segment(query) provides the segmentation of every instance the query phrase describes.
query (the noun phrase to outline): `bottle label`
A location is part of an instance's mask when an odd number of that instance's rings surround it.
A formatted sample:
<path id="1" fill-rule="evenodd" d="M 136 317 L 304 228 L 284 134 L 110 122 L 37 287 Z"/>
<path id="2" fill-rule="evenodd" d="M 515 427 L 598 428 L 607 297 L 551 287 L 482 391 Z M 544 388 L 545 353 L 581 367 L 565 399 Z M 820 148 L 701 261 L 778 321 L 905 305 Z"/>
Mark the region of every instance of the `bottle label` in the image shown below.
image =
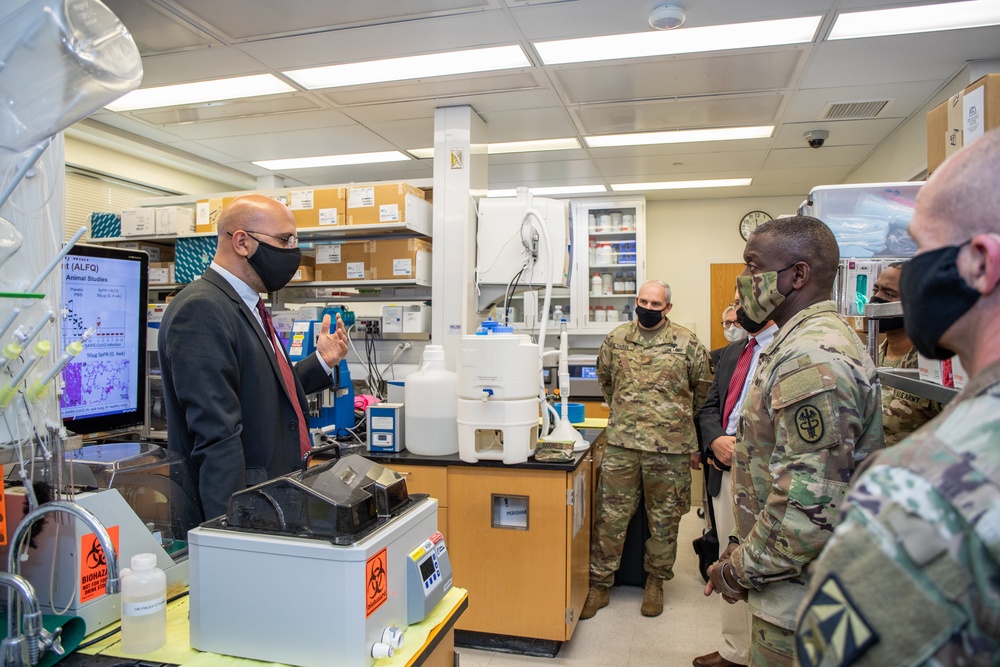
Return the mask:
<path id="1" fill-rule="evenodd" d="M 153 614 L 165 609 L 167 599 L 163 596 L 155 599 L 138 602 L 122 602 L 122 614 L 126 616 L 143 616 Z"/>

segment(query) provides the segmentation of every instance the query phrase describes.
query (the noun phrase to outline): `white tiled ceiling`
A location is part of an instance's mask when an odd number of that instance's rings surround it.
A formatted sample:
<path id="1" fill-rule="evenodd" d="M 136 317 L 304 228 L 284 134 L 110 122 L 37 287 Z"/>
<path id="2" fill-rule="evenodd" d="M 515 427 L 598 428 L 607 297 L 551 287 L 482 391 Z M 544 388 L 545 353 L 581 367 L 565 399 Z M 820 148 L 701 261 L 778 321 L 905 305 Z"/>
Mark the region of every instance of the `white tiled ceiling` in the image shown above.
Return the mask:
<path id="1" fill-rule="evenodd" d="M 533 41 L 645 31 L 654 0 L 267 0 L 104 0 L 132 32 L 143 55 L 144 87 L 259 73 L 280 75 L 282 70 L 497 45 L 519 44 L 533 65 L 525 69 L 461 76 L 283 94 L 263 98 L 121 113 L 99 112 L 86 123 L 114 127 L 114 135 L 162 145 L 255 177 L 272 173 L 250 163 L 255 160 L 432 147 L 434 108 L 467 103 L 488 122 L 490 142 L 575 137 L 582 147 L 571 151 L 490 156 L 490 188 L 530 185 L 603 184 L 710 178 L 754 178 L 751 187 L 646 193 L 653 198 L 686 198 L 803 195 L 813 186 L 841 182 L 908 119 L 915 116 L 970 61 L 1000 59 L 1000 27 L 837 42 L 824 40 L 839 11 L 928 4 L 928 0 L 673 0 L 688 12 L 684 28 L 787 17 L 822 16 L 821 26 L 813 43 L 661 58 L 614 60 L 581 65 L 543 66 Z M 771 139 L 592 149 L 582 140 L 586 135 L 724 126 L 775 124 Z M 398 163 L 278 172 L 289 186 L 431 177 L 431 159 Z M 890 101 L 874 119 L 822 121 L 828 103 L 878 99 Z M 831 137 L 820 151 L 807 148 L 801 134 L 808 129 L 827 129 Z"/>

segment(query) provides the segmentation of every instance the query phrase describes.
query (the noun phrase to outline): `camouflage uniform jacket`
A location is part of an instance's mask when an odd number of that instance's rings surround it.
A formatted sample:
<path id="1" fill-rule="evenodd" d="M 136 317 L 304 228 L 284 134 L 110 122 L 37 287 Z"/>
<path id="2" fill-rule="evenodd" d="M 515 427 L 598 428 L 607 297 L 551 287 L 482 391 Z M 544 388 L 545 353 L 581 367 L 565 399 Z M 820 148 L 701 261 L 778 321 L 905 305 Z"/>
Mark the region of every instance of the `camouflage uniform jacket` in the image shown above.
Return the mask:
<path id="1" fill-rule="evenodd" d="M 1000 665 L 1000 408 L 1000 362 L 995 362 L 974 377 L 939 416 L 897 445 L 871 458 L 853 483 L 842 513 L 842 520 L 814 568 L 812 588 L 802 609 L 796 649 L 802 665 Z M 822 623 L 835 615 L 840 623 Z"/>
<path id="2" fill-rule="evenodd" d="M 789 629 L 794 628 L 795 614 L 804 596 L 810 562 L 817 556 L 832 533 L 852 475 L 858 463 L 883 446 L 880 392 L 875 367 L 860 340 L 838 314 L 833 301 L 823 301 L 803 309 L 782 326 L 761 356 L 738 422 L 733 469 L 736 533 L 741 543 L 731 556 L 738 581 L 751 589 L 749 602 L 752 612 L 767 622 Z"/>
<path id="3" fill-rule="evenodd" d="M 883 424 L 886 447 L 894 445 L 939 414 L 942 408 L 940 403 L 910 393 L 898 388 L 893 388 L 883 384 L 882 389 Z M 904 356 L 887 363 L 885 359 L 888 346 L 887 341 L 883 341 L 878 348 L 877 358 L 879 367 L 906 368 L 918 368 L 917 350 L 912 347 Z"/>
<path id="4" fill-rule="evenodd" d="M 602 392 L 610 408 L 606 437 L 608 444 L 630 449 L 671 454 L 688 454 L 698 451 L 694 417 L 706 398 L 712 378 L 708 353 L 692 331 L 667 321 L 649 341 L 644 337 L 635 321 L 620 325 L 609 334 L 603 342 L 598 355 L 597 374 Z"/>

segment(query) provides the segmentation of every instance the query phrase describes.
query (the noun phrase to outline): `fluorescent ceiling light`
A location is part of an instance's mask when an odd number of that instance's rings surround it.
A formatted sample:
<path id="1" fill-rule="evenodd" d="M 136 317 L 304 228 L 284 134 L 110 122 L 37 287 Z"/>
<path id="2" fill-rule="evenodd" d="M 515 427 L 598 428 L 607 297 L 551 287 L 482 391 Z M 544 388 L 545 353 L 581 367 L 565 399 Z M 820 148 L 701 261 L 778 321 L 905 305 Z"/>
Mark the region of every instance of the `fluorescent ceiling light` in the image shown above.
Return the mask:
<path id="1" fill-rule="evenodd" d="M 533 195 L 546 196 L 585 194 L 602 193 L 607 191 L 606 187 L 602 185 L 580 185 L 578 186 L 560 186 L 529 188 L 530 193 Z M 487 191 L 487 197 L 512 197 L 516 196 L 516 189 L 491 190 Z"/>
<path id="2" fill-rule="evenodd" d="M 591 148 L 604 147 L 703 142 L 729 140 L 768 138 L 772 135 L 774 126 L 752 126 L 748 127 L 717 128 L 623 134 L 613 135 L 605 135 L 585 137 L 586 144 Z"/>
<path id="3" fill-rule="evenodd" d="M 557 139 L 551 139 L 535 140 L 512 142 L 492 143 L 488 145 L 488 154 L 501 154 L 563 150 L 580 149 L 580 144 L 576 138 L 561 138 Z"/>
<path id="4" fill-rule="evenodd" d="M 617 192 L 630 191 L 684 189 L 746 186 L 751 184 L 752 178 L 743 178 L 741 179 L 719 179 L 688 181 L 677 181 L 646 183 L 612 184 L 612 190 Z"/>
<path id="5" fill-rule="evenodd" d="M 530 67 L 530 62 L 519 45 L 506 46 L 439 53 L 318 67 L 287 71 L 282 73 L 308 89 L 317 89 L 414 79 L 508 69 Z"/>
<path id="6" fill-rule="evenodd" d="M 1000 24 L 1000 4 L 995 0 L 973 0 L 968 1 L 839 14 L 827 39 L 836 40 L 961 29 L 988 26 Z"/>
<path id="7" fill-rule="evenodd" d="M 147 88 L 135 90 L 107 105 L 107 109 L 115 112 L 203 103 L 276 94 L 296 91 L 293 87 L 270 74 L 256 75 Z"/>
<path id="8" fill-rule="evenodd" d="M 564 150 L 581 149 L 579 141 L 574 138 L 560 138 L 556 139 L 530 140 L 515 142 L 507 142 L 488 144 L 487 154 L 502 154 Z M 417 149 L 406 149 L 412 156 L 419 159 L 433 158 L 434 148 L 419 148 Z"/>
<path id="9" fill-rule="evenodd" d="M 322 167 L 367 164 L 410 160 L 409 156 L 397 151 L 386 151 L 369 153 L 336 155 L 256 161 L 253 164 L 272 171 Z"/>
<path id="10" fill-rule="evenodd" d="M 670 31 L 650 31 L 635 33 L 539 42 L 532 43 L 545 65 L 549 65 L 717 51 L 805 43 L 813 41 L 821 16 L 806 17 L 678 29 Z"/>

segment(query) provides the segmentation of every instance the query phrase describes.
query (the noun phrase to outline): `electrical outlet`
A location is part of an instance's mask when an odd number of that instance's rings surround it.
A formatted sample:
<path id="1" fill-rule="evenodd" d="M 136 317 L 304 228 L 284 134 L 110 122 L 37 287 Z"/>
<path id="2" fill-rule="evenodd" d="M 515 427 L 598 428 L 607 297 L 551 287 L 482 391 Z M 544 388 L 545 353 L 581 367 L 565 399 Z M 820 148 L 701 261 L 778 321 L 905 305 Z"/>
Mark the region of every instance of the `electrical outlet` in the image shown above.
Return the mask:
<path id="1" fill-rule="evenodd" d="M 355 331 L 363 335 L 381 336 L 381 317 L 356 317 Z"/>

